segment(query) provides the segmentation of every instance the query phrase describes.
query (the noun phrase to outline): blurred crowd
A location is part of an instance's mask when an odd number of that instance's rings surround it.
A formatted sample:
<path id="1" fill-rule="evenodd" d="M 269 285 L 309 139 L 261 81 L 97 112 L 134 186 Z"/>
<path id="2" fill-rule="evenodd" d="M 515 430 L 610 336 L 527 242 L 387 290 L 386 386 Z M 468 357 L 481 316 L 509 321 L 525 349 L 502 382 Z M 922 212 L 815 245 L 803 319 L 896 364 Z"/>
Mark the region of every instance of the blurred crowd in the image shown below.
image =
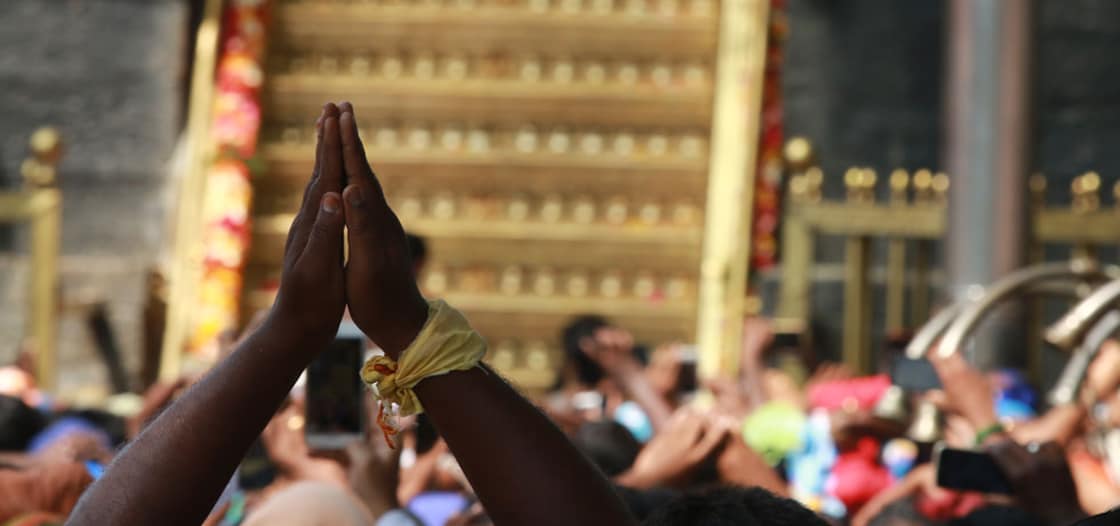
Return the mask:
<path id="1" fill-rule="evenodd" d="M 85 524 L 335 525 L 434 526 L 502 524 L 793 525 L 1051 525 L 1120 523 L 1120 456 L 1120 343 L 1107 340 L 1091 363 L 1078 398 L 1050 407 L 1016 371 L 981 372 L 957 353 L 912 363 L 899 361 L 906 337 L 891 337 L 879 354 L 878 374 L 857 375 L 838 364 L 824 362 L 803 342 L 776 334 L 766 318 L 746 319 L 737 370 L 713 376 L 697 374 L 697 349 L 685 343 L 646 347 L 623 327 L 595 314 L 573 318 L 558 335 L 564 358 L 552 389 L 529 402 L 480 360 L 487 347 L 463 315 L 444 302 L 424 298 L 414 281 L 425 252 L 416 239 L 409 241 L 364 158 L 353 107 L 327 103 L 317 123 L 320 139 L 315 170 L 288 237 L 278 298 L 269 313 L 256 316 L 239 338 L 228 338 L 218 362 L 206 373 L 148 386 L 138 404 L 97 409 L 68 407 L 36 388 L 27 357 L 0 370 L 0 524 L 26 526 L 64 523 Z M 347 443 L 325 446 L 313 437 L 309 408 L 322 407 L 310 379 L 318 360 L 333 356 L 343 313 L 383 351 L 352 372 L 376 387 L 351 405 L 369 428 Z M 350 253 L 343 264 L 343 220 Z"/>
<path id="2" fill-rule="evenodd" d="M 930 359 L 942 388 L 906 394 L 907 411 L 883 411 L 893 381 L 888 373 L 856 377 L 843 365 L 817 362 L 802 346 L 781 346 L 766 318 L 747 319 L 739 375 L 698 379 L 695 349 L 680 343 L 650 349 L 636 343 L 628 331 L 597 315 L 573 319 L 560 336 L 566 356 L 554 388 L 536 403 L 613 483 L 638 519 L 675 507 L 683 524 L 801 524 L 780 511 L 789 501 L 769 498 L 751 499 L 747 488 L 759 488 L 796 501 L 830 523 L 858 525 L 1021 524 L 1070 524 L 1086 516 L 1105 512 L 1120 503 L 1120 480 L 1102 439 L 1120 413 L 1120 343 L 1108 341 L 1090 367 L 1080 403 L 1044 408 L 1036 391 L 1015 371 L 980 372 L 959 356 Z M 398 445 L 392 449 L 375 426 L 360 440 L 341 451 L 311 451 L 304 437 L 304 388 L 298 384 L 249 452 L 210 516 L 207 524 L 362 524 L 407 525 L 488 524 L 487 516 L 444 440 L 424 414 L 404 419 Z M 58 524 L 121 448 L 195 380 L 191 377 L 148 387 L 139 411 L 122 412 L 64 407 L 37 390 L 24 362 L 0 368 L 0 524 Z M 934 440 L 948 447 L 987 453 L 1010 487 L 997 493 L 940 487 Z M 941 411 L 928 422 L 919 407 L 931 404 Z M 739 515 L 729 507 L 754 506 L 753 515 Z"/>

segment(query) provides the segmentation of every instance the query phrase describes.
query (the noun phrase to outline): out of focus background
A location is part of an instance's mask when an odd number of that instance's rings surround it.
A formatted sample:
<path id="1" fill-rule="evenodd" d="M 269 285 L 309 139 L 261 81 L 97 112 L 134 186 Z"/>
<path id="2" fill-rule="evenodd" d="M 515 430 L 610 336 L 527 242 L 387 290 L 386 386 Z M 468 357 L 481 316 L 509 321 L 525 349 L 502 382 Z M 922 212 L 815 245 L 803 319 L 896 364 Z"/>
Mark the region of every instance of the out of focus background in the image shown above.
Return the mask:
<path id="1" fill-rule="evenodd" d="M 280 239 L 310 161 L 311 124 L 322 101 L 350 98 L 363 113 L 367 145 L 408 228 L 428 237 L 432 258 L 422 282 L 430 292 L 455 298 L 486 328 L 502 362 L 520 368 L 555 365 L 556 332 L 565 317 L 582 311 L 616 315 L 650 342 L 695 338 L 704 214 L 712 169 L 713 100 L 718 84 L 719 3 L 706 0 L 411 3 L 318 0 L 230 3 L 206 19 L 206 1 L 9 0 L 1 6 L 0 185 L 12 196 L 36 186 L 23 175 L 34 131 L 51 125 L 64 145 L 51 178 L 61 197 L 52 286 L 34 289 L 33 220 L 7 209 L 0 230 L 0 328 L 5 362 L 35 347 L 31 321 L 33 294 L 54 294 L 51 315 L 58 389 L 98 397 L 109 379 L 97 346 L 111 347 L 132 388 L 155 373 L 169 320 L 177 345 L 197 351 L 221 331 L 268 304 Z M 918 2 L 791 0 L 774 4 L 766 24 L 743 22 L 769 34 L 764 70 L 742 89 L 766 94 L 742 105 L 746 131 L 762 134 L 748 181 L 757 191 L 738 202 L 752 211 L 749 308 L 776 314 L 824 356 L 840 359 L 845 339 L 847 236 L 814 236 L 807 261 L 787 266 L 782 233 L 791 211 L 789 184 L 796 171 L 819 165 L 821 201 L 846 201 L 845 171 L 862 166 L 876 171 L 875 200 L 890 203 L 892 169 L 907 170 L 911 195 L 923 168 L 963 181 L 956 219 L 922 234 L 929 242 L 906 242 L 904 301 L 886 302 L 892 275 L 886 239 L 872 231 L 866 260 L 867 348 L 890 330 L 912 329 L 959 284 L 997 277 L 981 264 L 1022 265 L 1038 257 L 1064 259 L 1067 248 L 1028 251 L 1042 229 L 1029 226 L 1029 176 L 1046 177 L 1045 204 L 1072 207 L 1071 182 L 1089 170 L 1100 174 L 1100 207 L 1107 210 L 1118 157 L 1109 146 L 1119 131 L 1120 60 L 1108 51 L 1120 41 L 1120 7 L 1106 1 Z M 808 141 L 813 161 L 791 166 L 780 151 L 795 136 Z M 233 234 L 213 235 L 213 214 L 233 214 Z M 204 194 L 231 199 L 203 213 Z M 96 338 L 89 319 L 103 316 L 105 335 Z M 955 243 L 961 255 L 953 271 L 945 248 Z M 995 262 L 992 254 L 1015 246 L 1011 260 Z M 202 122 L 192 134 L 188 116 L 194 106 Z M 1095 254 L 1107 261 L 1115 255 L 1106 241 Z M 782 284 L 796 280 L 802 288 L 782 295 Z M 1015 214 L 991 218 L 999 202 Z M 626 20 L 610 32 L 601 18 Z M 192 67 L 223 68 L 193 77 Z M 248 189 L 221 180 L 251 179 Z M 205 297 L 233 290 L 239 299 Z M 1059 364 L 1037 362 L 1039 375 Z M 1025 352 L 1007 356 L 1027 366 Z M 215 156 L 237 162 L 216 167 Z"/>
<path id="2" fill-rule="evenodd" d="M 460 308 L 489 343 L 486 361 L 537 403 L 618 486 L 651 500 L 627 500 L 639 518 L 670 499 L 652 488 L 687 491 L 715 484 L 767 487 L 840 524 L 941 524 L 995 507 L 1055 525 L 1120 504 L 1120 346 L 1116 345 L 1120 201 L 1120 3 L 1107 0 L 5 0 L 0 3 L 0 427 L 0 476 L 33 495 L 52 470 L 69 470 L 78 483 L 57 485 L 46 504 L 0 497 L 0 521 L 43 510 L 59 521 L 119 448 L 228 351 L 274 301 L 285 237 L 313 166 L 316 118 L 324 102 L 352 101 L 369 158 L 407 232 L 421 290 Z M 299 384 L 245 459 L 211 518 L 235 525 L 270 493 L 293 482 L 326 481 L 359 498 L 371 517 L 403 510 L 420 525 L 485 515 L 435 426 L 423 418 L 404 422 L 400 452 L 387 451 L 379 431 L 363 429 L 365 387 L 339 385 L 372 342 L 351 338 L 343 358 L 317 368 L 340 375 Z M 369 453 L 355 458 L 317 456 L 318 423 L 302 407 L 342 414 Z M 1008 472 L 1007 450 L 1031 460 Z M 383 475 L 399 483 L 360 485 Z"/>

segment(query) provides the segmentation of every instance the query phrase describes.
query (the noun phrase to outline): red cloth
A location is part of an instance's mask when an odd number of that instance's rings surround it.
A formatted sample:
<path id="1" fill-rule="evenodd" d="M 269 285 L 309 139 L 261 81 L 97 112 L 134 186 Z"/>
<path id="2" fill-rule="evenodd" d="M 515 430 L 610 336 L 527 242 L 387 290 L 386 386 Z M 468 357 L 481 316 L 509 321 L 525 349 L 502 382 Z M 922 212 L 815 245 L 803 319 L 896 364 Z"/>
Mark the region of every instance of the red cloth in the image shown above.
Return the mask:
<path id="1" fill-rule="evenodd" d="M 839 456 L 831 472 L 829 483 L 829 492 L 843 503 L 851 516 L 878 493 L 888 487 L 892 482 L 889 471 L 877 462 L 879 444 L 874 438 L 862 437 L 854 449 Z"/>
<path id="2" fill-rule="evenodd" d="M 824 382 L 811 386 L 808 392 L 809 404 L 811 408 L 822 408 L 830 410 L 850 409 L 871 410 L 891 384 L 889 376 L 885 375 L 880 375 Z"/>

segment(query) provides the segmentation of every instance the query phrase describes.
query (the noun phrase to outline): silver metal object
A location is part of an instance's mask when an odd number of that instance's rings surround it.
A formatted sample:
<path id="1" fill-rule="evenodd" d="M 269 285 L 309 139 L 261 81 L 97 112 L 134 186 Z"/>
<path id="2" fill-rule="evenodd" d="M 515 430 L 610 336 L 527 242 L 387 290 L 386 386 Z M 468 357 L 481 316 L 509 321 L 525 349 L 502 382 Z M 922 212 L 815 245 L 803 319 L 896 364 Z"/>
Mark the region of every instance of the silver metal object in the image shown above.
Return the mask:
<path id="1" fill-rule="evenodd" d="M 1057 381 L 1048 395 L 1048 401 L 1052 406 L 1067 405 L 1077 403 L 1080 391 L 1086 377 L 1088 369 L 1099 352 L 1101 346 L 1120 326 L 1120 311 L 1112 310 L 1099 319 L 1086 334 L 1080 345 L 1070 358 Z"/>
<path id="2" fill-rule="evenodd" d="M 1067 262 L 1038 264 L 1018 270 L 1000 279 L 990 286 L 982 297 L 966 306 L 947 329 L 936 350 L 941 357 L 947 357 L 957 352 L 982 319 L 998 305 L 1007 299 L 1016 295 L 1033 284 L 1042 282 L 1073 279 L 1096 281 L 1120 278 L 1120 267 L 1112 265 L 1102 267 L 1090 260 L 1078 259 Z"/>
<path id="3" fill-rule="evenodd" d="M 1045 339 L 1052 344 L 1066 351 L 1071 351 L 1078 345 L 1086 331 L 1093 327 L 1097 320 L 1112 308 L 1120 297 L 1120 280 L 1115 280 L 1097 289 L 1073 308 L 1064 316 L 1048 328 L 1045 334 Z"/>

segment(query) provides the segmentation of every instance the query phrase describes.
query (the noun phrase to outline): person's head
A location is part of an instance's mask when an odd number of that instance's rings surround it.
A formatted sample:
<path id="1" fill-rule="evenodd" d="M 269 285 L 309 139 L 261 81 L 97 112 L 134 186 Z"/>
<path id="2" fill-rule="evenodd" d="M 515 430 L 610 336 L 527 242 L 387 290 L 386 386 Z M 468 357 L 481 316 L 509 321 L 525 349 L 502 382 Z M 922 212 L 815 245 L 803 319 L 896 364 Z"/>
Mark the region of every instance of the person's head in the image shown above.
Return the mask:
<path id="1" fill-rule="evenodd" d="M 936 526 L 940 523 L 924 516 L 915 507 L 912 499 L 907 498 L 899 500 L 886 506 L 873 518 L 869 521 L 868 526 Z"/>
<path id="2" fill-rule="evenodd" d="M 619 485 L 614 485 L 614 489 L 632 515 L 639 521 L 643 521 L 664 504 L 673 500 L 679 496 L 679 492 L 675 490 L 664 488 L 637 489 Z"/>
<path id="3" fill-rule="evenodd" d="M 409 252 L 411 256 L 413 268 L 413 276 L 418 278 L 423 269 L 428 257 L 427 244 L 423 237 L 410 233 L 406 233 L 406 236 Z"/>
<path id="4" fill-rule="evenodd" d="M 0 395 L 0 451 L 23 451 L 28 445 L 31 439 L 45 427 L 46 419 L 40 412 L 28 406 L 20 399 L 12 396 Z"/>
<path id="5" fill-rule="evenodd" d="M 302 481 L 294 484 L 271 495 L 254 511 L 250 513 L 243 524 L 247 526 L 262 525 L 297 526 L 326 525 L 353 526 L 368 526 L 374 523 L 370 512 L 351 494 L 329 483 L 313 481 Z"/>
<path id="6" fill-rule="evenodd" d="M 827 525 L 825 521 L 795 501 L 777 496 L 761 488 L 721 487 L 702 492 L 686 494 L 670 502 L 657 510 L 642 523 L 647 526 L 799 526 Z"/>
<path id="7" fill-rule="evenodd" d="M 585 455 L 609 477 L 613 477 L 622 473 L 631 467 L 642 446 L 626 427 L 614 421 L 605 420 L 585 423 L 578 429 L 573 437 L 573 442 Z"/>
<path id="8" fill-rule="evenodd" d="M 593 348 L 595 332 L 600 329 L 610 325 L 605 318 L 595 315 L 582 315 L 572 320 L 562 331 L 562 341 L 566 359 L 573 368 L 577 379 L 582 386 L 593 387 L 605 376 L 602 370 L 589 355 Z"/>

